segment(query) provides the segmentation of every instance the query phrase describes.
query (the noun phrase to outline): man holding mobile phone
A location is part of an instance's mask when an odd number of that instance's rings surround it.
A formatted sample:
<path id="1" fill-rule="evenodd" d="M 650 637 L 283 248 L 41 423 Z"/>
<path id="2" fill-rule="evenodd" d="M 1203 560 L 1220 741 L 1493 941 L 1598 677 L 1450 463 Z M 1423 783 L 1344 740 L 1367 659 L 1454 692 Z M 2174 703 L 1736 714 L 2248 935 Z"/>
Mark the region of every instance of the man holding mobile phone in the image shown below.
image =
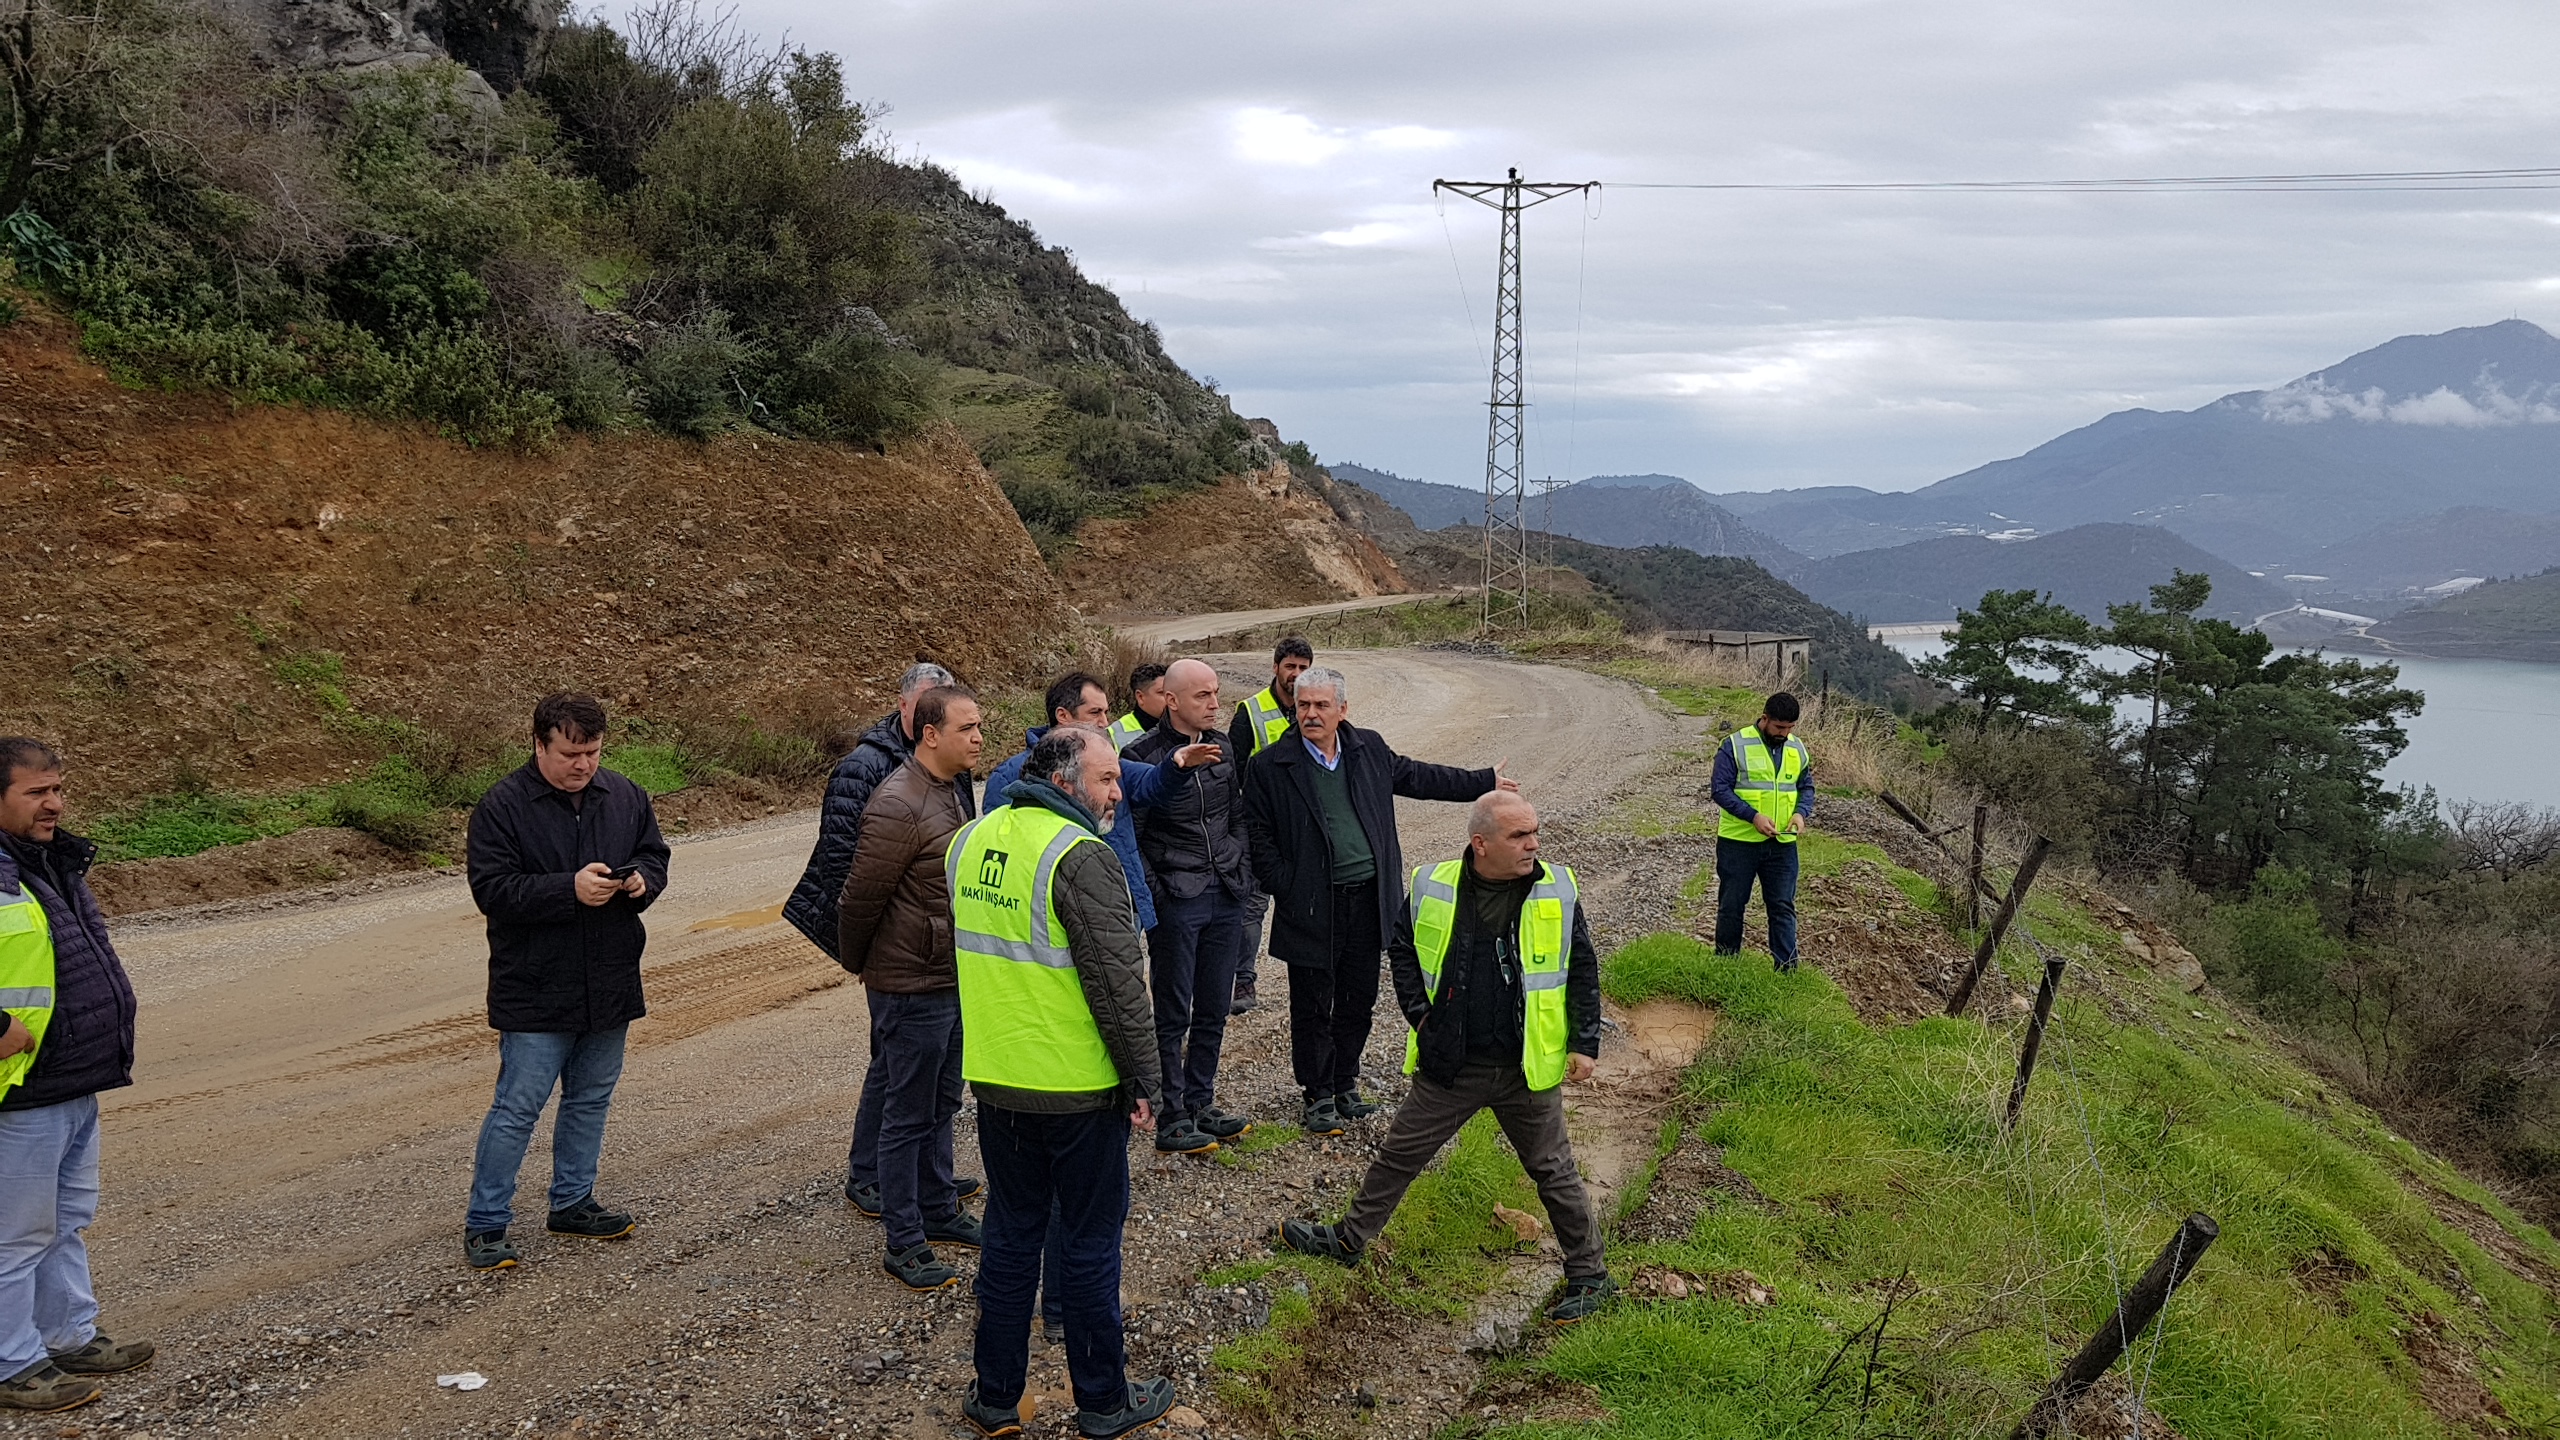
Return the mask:
<path id="1" fill-rule="evenodd" d="M 472 814 L 467 841 L 468 877 L 475 901 L 487 917 L 490 952 L 489 1021 L 500 1033 L 498 1086 L 477 1145 L 464 1245 L 467 1264 L 480 1271 L 512 1267 L 520 1256 L 507 1234 L 516 1182 L 534 1126 L 556 1087 L 558 1094 L 547 1230 L 556 1235 L 620 1240 L 634 1231 L 633 1216 L 601 1205 L 593 1195 L 607 1114 L 620 1073 L 628 1025 L 645 1013 L 639 965 L 647 937 L 640 914 L 665 888 L 670 855 L 644 788 L 599 764 L 608 719 L 602 703 L 589 695 L 547 695 L 534 707 L 532 759 L 490 789 Z"/>

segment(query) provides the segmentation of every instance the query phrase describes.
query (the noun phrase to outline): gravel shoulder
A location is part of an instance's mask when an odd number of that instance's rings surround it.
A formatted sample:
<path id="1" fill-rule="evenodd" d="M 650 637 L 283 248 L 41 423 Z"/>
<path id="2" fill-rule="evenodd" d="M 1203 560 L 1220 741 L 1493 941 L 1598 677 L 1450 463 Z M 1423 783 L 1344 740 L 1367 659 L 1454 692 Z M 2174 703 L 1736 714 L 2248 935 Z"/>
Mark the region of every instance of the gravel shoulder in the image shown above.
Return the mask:
<path id="1" fill-rule="evenodd" d="M 640 1234 L 617 1245 L 555 1240 L 519 1223 L 525 1266 L 478 1277 L 459 1264 L 458 1215 L 496 1052 L 480 1008 L 486 963 L 479 922 L 458 879 L 440 878 L 304 906 L 213 915 L 119 932 L 143 1004 L 140 1085 L 106 1097 L 105 1207 L 90 1236 L 107 1327 L 160 1341 L 157 1367 L 111 1383 L 107 1400 L 70 1416 L 0 1422 L 0 1435 L 949 1435 L 966 1372 L 972 1304 L 965 1289 L 919 1299 L 879 1275 L 879 1228 L 844 1206 L 838 1191 L 867 1028 L 858 988 L 777 919 L 806 853 L 815 818 L 797 815 L 681 845 L 669 896 L 650 912 L 649 1018 L 637 1025 L 606 1149 L 603 1195 L 640 1213 Z M 1344 1204 L 1377 1134 L 1318 1143 L 1294 1138 L 1282 981 L 1273 974 L 1265 1007 L 1230 1028 L 1223 1099 L 1267 1124 L 1238 1154 L 1173 1161 L 1136 1149 L 1125 1291 L 1138 1373 L 1171 1373 L 1211 1434 L 1242 1433 L 1210 1397 L 1210 1349 L 1267 1315 L 1268 1295 L 1203 1287 L 1198 1277 L 1261 1248 L 1279 1215 Z M 1656 890 L 1654 867 L 1616 850 L 1577 857 L 1582 830 L 1652 784 L 1699 730 L 1634 687 L 1573 671 L 1441 651 L 1328 654 L 1349 678 L 1353 716 L 1418 758 L 1480 766 L 1502 760 L 1559 826 L 1557 856 L 1586 870 L 1599 916 L 1616 889 Z M 1406 803 L 1399 816 L 1412 859 L 1456 852 L 1464 807 Z M 1036 1433 L 1068 1433 L 1061 1360 L 1035 1355 Z M 1392 1012 L 1384 1007 L 1370 1074 L 1393 1096 Z M 539 1205 L 549 1145 L 538 1132 L 519 1196 Z M 469 1369 L 491 1378 L 471 1394 L 437 1389 L 434 1377 Z M 1238 681 L 1258 681 L 1253 657 L 1221 657 Z M 972 1116 L 963 1112 L 962 1169 L 975 1170 Z"/>

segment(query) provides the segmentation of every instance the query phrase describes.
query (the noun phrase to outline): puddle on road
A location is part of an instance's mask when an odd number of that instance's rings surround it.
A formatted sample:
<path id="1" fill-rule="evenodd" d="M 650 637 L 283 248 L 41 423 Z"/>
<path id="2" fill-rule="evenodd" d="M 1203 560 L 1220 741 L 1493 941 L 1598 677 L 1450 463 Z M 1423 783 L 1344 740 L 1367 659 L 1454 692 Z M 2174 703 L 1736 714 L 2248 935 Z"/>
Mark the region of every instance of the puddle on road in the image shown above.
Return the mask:
<path id="1" fill-rule="evenodd" d="M 721 930 L 750 930 L 781 922 L 783 903 L 778 902 L 772 906 L 711 917 L 700 920 L 688 927 L 688 933 L 698 933 Z"/>

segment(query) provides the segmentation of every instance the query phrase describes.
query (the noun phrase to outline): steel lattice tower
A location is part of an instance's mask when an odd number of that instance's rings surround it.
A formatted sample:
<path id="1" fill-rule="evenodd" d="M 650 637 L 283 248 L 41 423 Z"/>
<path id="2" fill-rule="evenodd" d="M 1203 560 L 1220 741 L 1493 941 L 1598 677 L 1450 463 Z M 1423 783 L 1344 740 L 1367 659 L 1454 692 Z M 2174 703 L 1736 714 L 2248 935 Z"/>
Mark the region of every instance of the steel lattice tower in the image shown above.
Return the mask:
<path id="1" fill-rule="evenodd" d="M 1597 188 L 1594 182 L 1568 184 L 1523 182 L 1514 167 L 1503 182 L 1433 181 L 1434 196 L 1445 190 L 1497 210 L 1502 217 L 1494 324 L 1494 347 L 1489 401 L 1482 614 L 1487 629 L 1525 629 L 1529 623 L 1534 564 L 1529 535 L 1525 466 L 1525 383 L 1522 338 L 1522 211 L 1552 199 Z"/>

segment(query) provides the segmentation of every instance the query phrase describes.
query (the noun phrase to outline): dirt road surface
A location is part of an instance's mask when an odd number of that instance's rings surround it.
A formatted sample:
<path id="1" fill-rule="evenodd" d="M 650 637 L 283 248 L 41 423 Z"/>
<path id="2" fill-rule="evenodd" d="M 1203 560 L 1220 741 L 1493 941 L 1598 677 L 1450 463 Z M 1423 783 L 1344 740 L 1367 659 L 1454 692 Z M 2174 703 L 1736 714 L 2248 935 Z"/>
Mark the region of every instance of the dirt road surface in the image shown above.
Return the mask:
<path id="1" fill-rule="evenodd" d="M 540 1228 L 549 1128 L 538 1131 L 517 1201 L 524 1266 L 484 1277 L 462 1267 L 458 1241 L 473 1144 L 496 1066 L 481 1007 L 486 962 L 479 919 L 458 879 L 285 911 L 122 928 L 117 938 L 143 1001 L 137 1086 L 105 1097 L 105 1203 L 90 1240 L 109 1333 L 151 1335 L 162 1349 L 155 1369 L 110 1381 L 107 1400 L 69 1415 L 0 1422 L 0 1435 L 952 1435 L 975 1310 L 965 1288 L 917 1298 L 879 1273 L 880 1229 L 842 1203 L 843 1154 L 866 1048 L 859 989 L 776 917 L 815 833 L 812 814 L 678 844 L 668 896 L 649 913 L 648 1018 L 636 1024 L 608 1138 L 600 1194 L 641 1216 L 637 1237 L 614 1245 L 550 1238 Z M 1637 689 L 1577 672 L 1436 651 L 1328 654 L 1350 679 L 1352 714 L 1418 758 L 1508 768 L 1550 813 L 1622 792 L 1696 730 Z M 1203 1271 L 1255 1252 L 1278 1215 L 1339 1209 L 1365 1152 L 1358 1135 L 1215 1159 L 1163 1159 L 1137 1146 L 1126 1285 L 1137 1374 L 1171 1373 L 1211 1434 L 1242 1433 L 1215 1405 L 1205 1375 L 1211 1345 L 1263 1319 L 1268 1295 L 1200 1286 Z M 1286 1061 L 1284 987 L 1273 973 L 1265 1006 L 1230 1029 L 1222 1100 L 1272 1122 L 1296 1120 Z M 1408 855 L 1455 853 L 1464 807 L 1402 804 Z M 1036 1434 L 1070 1433 L 1059 1351 L 1035 1354 Z M 1381 1091 L 1396 1095 L 1392 1012 L 1384 1010 L 1369 1069 Z M 438 1388 L 436 1376 L 471 1370 L 489 1378 L 475 1393 Z M 963 1112 L 960 1168 L 976 1172 L 973 1112 Z"/>
<path id="2" fill-rule="evenodd" d="M 1462 592 L 1432 592 L 1382 595 L 1309 606 L 1202 614 L 1170 619 L 1119 621 L 1114 626 L 1117 632 L 1129 638 L 1174 644 L 1206 637 L 1226 635 L 1256 627 L 1315 616 L 1414 604 Z"/>

